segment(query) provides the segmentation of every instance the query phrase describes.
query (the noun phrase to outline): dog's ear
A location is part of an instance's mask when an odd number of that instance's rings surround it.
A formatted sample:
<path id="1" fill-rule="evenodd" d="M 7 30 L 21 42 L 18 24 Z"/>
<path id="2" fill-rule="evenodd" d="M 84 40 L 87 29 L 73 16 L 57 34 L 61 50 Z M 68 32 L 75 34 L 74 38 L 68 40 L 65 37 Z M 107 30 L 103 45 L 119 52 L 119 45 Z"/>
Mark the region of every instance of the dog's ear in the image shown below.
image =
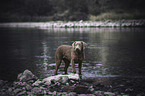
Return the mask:
<path id="1" fill-rule="evenodd" d="M 76 42 L 75 41 L 72 45 L 73 48 L 75 48 L 75 46 Z"/>
<path id="2" fill-rule="evenodd" d="M 84 50 L 87 45 L 86 43 L 82 41 L 81 44 L 82 42 L 83 48 Z"/>

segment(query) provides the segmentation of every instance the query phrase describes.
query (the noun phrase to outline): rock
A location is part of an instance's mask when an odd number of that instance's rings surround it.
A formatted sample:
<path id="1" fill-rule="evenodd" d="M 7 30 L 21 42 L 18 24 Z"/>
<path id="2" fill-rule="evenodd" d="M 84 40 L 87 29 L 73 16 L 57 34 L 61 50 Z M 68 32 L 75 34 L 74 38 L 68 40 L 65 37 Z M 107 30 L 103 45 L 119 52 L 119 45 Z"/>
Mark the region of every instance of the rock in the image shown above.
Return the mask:
<path id="1" fill-rule="evenodd" d="M 92 85 L 91 87 L 90 85 L 89 89 L 91 92 L 95 90 Z"/>
<path id="2" fill-rule="evenodd" d="M 25 96 L 26 95 L 26 91 L 23 91 L 19 93 L 15 96 Z"/>
<path id="3" fill-rule="evenodd" d="M 40 81 L 39 79 L 33 83 L 32 86 L 38 86 L 43 82 L 41 81 Z"/>
<path id="4" fill-rule="evenodd" d="M 128 92 L 132 92 L 134 90 L 132 88 L 128 88 L 124 91 Z"/>
<path id="5" fill-rule="evenodd" d="M 27 83 L 32 84 L 37 80 L 30 80 L 28 81 L 27 82 Z"/>
<path id="6" fill-rule="evenodd" d="M 42 80 L 43 83 L 47 85 L 51 85 L 49 84 L 57 82 L 63 83 L 67 83 L 67 82 L 69 79 L 78 80 L 80 79 L 78 74 L 72 74 L 68 75 L 59 75 L 48 77 Z"/>
<path id="7" fill-rule="evenodd" d="M 93 93 L 97 96 L 104 96 L 103 93 L 105 92 L 101 91 L 96 91 Z"/>
<path id="8" fill-rule="evenodd" d="M 81 79 L 80 78 L 78 74 L 71 74 L 66 76 L 68 76 L 68 79 L 77 80 Z"/>
<path id="9" fill-rule="evenodd" d="M 57 92 L 55 91 L 53 92 L 48 92 L 48 94 L 52 96 L 56 96 L 57 94 Z"/>
<path id="10" fill-rule="evenodd" d="M 35 95 L 31 92 L 27 92 L 27 94 L 28 96 L 32 96 Z"/>
<path id="11" fill-rule="evenodd" d="M 57 92 L 57 96 L 76 96 L 78 95 L 74 92 L 69 92 L 71 93 L 65 92 Z M 86 96 L 87 96 L 87 95 L 86 94 Z"/>
<path id="12" fill-rule="evenodd" d="M 27 83 L 25 82 L 13 82 L 13 85 L 16 89 L 17 87 L 20 88 L 18 87 L 23 87 L 27 85 Z"/>
<path id="13" fill-rule="evenodd" d="M 67 86 L 69 86 L 69 83 L 66 83 Z"/>
<path id="14" fill-rule="evenodd" d="M 34 94 L 42 93 L 40 92 L 42 91 L 41 88 L 37 87 L 35 87 L 30 91 Z"/>
<path id="15" fill-rule="evenodd" d="M 74 96 L 78 95 L 74 92 L 71 92 L 66 95 L 68 96 Z"/>
<path id="16" fill-rule="evenodd" d="M 17 94 L 23 90 L 19 88 L 15 89 L 13 92 L 16 94 Z"/>
<path id="17" fill-rule="evenodd" d="M 0 81 L 0 95 L 5 96 L 45 96 L 43 95 L 50 96 L 88 96 L 129 96 L 124 93 L 118 94 L 120 93 L 113 90 L 113 92 L 109 89 L 114 87 L 107 87 L 102 84 L 98 83 L 92 83 L 92 81 L 88 80 L 89 81 L 83 80 L 80 81 L 79 75 L 78 74 L 62 75 L 58 75 L 45 78 L 43 80 L 37 79 L 38 78 L 29 71 L 30 70 L 25 70 L 24 72 L 18 75 L 18 80 L 20 81 L 9 82 L 1 80 Z M 125 88 L 124 92 L 130 93 L 134 91 L 135 90 L 129 87 L 130 88 Z M 124 87 L 125 84 L 115 84 L 120 86 L 118 87 Z M 96 91 L 98 90 L 104 90 L 102 91 Z M 145 93 L 143 93 L 138 94 L 141 95 Z M 104 91 L 108 91 L 109 92 L 104 92 Z"/>
<path id="18" fill-rule="evenodd" d="M 91 93 L 88 89 L 88 87 L 81 85 L 79 85 L 75 87 L 73 91 L 77 93 L 78 94 L 86 94 Z"/>
<path id="19" fill-rule="evenodd" d="M 62 84 L 58 82 L 54 83 L 59 86 Z"/>
<path id="20" fill-rule="evenodd" d="M 63 83 L 67 83 L 68 81 L 68 77 L 67 76 L 63 76 L 61 79 L 62 84 Z"/>
<path id="21" fill-rule="evenodd" d="M 32 88 L 28 83 L 26 86 L 26 90 L 31 90 Z"/>
<path id="22" fill-rule="evenodd" d="M 57 95 L 60 96 L 68 96 L 67 92 L 58 92 Z"/>
<path id="23" fill-rule="evenodd" d="M 70 80 L 70 83 L 73 84 L 76 82 L 74 80 Z"/>
<path id="24" fill-rule="evenodd" d="M 6 81 L 0 80 L 0 88 L 6 84 L 8 82 Z"/>
<path id="25" fill-rule="evenodd" d="M 115 93 L 109 92 L 104 92 L 104 95 L 111 96 L 115 96 Z"/>
<path id="26" fill-rule="evenodd" d="M 95 96 L 97 95 L 91 94 L 79 94 L 76 96 Z"/>
<path id="27" fill-rule="evenodd" d="M 44 95 L 46 95 L 47 91 L 46 93 L 46 90 L 43 90 L 42 93 Z"/>
<path id="28" fill-rule="evenodd" d="M 10 92 L 14 91 L 12 90 L 14 89 L 10 87 L 8 90 Z"/>
<path id="29" fill-rule="evenodd" d="M 39 78 L 35 76 L 32 72 L 27 69 L 28 70 L 26 70 L 22 73 L 18 74 L 18 75 L 17 79 L 22 82 L 26 82 L 30 80 L 37 80 Z"/>

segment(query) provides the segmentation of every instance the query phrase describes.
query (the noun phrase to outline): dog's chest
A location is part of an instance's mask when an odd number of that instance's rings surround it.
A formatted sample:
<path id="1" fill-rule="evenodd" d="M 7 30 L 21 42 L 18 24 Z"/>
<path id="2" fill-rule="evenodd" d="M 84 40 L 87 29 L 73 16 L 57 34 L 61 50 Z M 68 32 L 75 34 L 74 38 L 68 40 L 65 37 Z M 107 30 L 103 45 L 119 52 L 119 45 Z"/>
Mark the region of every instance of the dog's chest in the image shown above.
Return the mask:
<path id="1" fill-rule="evenodd" d="M 83 60 L 83 58 L 82 54 L 78 54 L 80 55 L 76 55 L 74 59 L 74 62 L 77 63 Z"/>

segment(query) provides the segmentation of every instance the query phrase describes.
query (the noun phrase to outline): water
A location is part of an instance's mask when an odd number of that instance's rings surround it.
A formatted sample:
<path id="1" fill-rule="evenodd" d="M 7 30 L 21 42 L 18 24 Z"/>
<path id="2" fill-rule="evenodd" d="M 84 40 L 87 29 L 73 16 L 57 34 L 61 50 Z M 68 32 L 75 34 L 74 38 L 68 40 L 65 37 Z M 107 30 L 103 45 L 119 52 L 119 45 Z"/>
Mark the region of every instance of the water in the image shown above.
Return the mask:
<path id="1" fill-rule="evenodd" d="M 9 80 L 16 80 L 18 73 L 22 72 L 26 69 L 28 69 L 34 73 L 34 74 L 40 78 L 44 78 L 53 74 L 55 67 L 55 52 L 58 46 L 65 44 L 70 45 L 77 40 L 86 42 L 87 46 L 85 52 L 86 53 L 85 58 L 87 58 L 83 61 L 82 74 L 82 78 L 86 79 L 91 78 L 95 79 L 96 78 L 125 78 L 123 77 L 132 78 L 145 78 L 145 43 L 144 45 L 145 37 L 145 30 L 142 28 L 83 28 L 77 29 L 70 28 L 66 29 L 60 28 L 52 29 L 30 28 L 8 28 L 0 28 L 0 79 Z M 59 73 L 63 75 L 63 69 L 64 65 L 62 63 Z M 67 72 L 71 74 L 72 70 L 70 66 Z M 77 69 L 77 64 L 76 67 Z"/>

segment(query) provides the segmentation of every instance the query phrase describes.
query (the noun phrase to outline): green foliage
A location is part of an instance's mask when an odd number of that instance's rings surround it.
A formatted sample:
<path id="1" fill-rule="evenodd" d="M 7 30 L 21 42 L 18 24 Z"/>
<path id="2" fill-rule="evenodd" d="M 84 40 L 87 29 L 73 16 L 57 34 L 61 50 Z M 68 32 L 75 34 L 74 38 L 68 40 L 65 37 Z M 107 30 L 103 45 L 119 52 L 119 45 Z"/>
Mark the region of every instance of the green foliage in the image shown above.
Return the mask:
<path id="1" fill-rule="evenodd" d="M 127 19 L 125 20 L 134 19 L 140 19 L 140 18 L 144 19 L 145 17 L 145 13 L 136 11 L 130 12 L 122 12 L 108 11 L 109 12 L 104 12 L 96 16 L 94 15 L 89 15 L 89 18 L 87 18 L 91 21 L 95 21 L 106 20 L 116 20 Z"/>
<path id="2" fill-rule="evenodd" d="M 79 20 L 96 20 L 115 19 L 123 19 L 121 18 L 129 19 L 144 18 L 145 14 L 144 10 L 145 8 L 144 4 L 144 0 L 5 0 L 1 3 L 0 4 L 1 8 L 0 9 L 1 14 L 0 17 L 0 22 L 11 21 L 42 21 L 59 20 L 63 20 L 67 21 L 72 20 L 70 21 Z"/>

